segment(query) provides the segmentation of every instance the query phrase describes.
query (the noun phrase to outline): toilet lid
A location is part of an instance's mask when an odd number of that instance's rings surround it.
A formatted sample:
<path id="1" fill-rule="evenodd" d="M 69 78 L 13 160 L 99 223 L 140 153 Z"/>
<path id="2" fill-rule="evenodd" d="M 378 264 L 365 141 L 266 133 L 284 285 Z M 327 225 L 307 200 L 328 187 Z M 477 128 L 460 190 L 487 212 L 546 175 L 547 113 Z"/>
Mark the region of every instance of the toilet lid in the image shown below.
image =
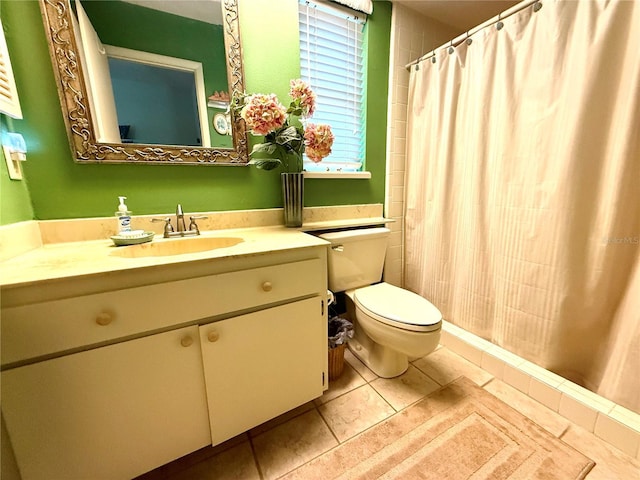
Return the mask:
<path id="1" fill-rule="evenodd" d="M 389 325 L 407 330 L 424 332 L 437 330 L 441 328 L 442 314 L 436 307 L 423 297 L 414 293 L 386 283 L 380 283 L 355 290 L 354 299 L 357 305 L 370 315 L 380 321 Z"/>

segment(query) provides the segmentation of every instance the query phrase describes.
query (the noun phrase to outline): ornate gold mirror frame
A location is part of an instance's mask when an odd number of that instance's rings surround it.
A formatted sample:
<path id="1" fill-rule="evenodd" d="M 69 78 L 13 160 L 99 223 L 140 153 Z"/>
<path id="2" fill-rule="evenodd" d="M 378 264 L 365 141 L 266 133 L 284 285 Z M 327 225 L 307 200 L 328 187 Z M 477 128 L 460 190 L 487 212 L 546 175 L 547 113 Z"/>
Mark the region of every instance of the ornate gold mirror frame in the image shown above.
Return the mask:
<path id="1" fill-rule="evenodd" d="M 235 165 L 246 165 L 248 161 L 248 149 L 247 136 L 242 119 L 231 115 L 233 148 L 211 148 L 184 146 L 112 143 L 97 143 L 88 98 L 85 77 L 77 50 L 76 33 L 73 29 L 71 4 L 69 0 L 40 0 L 41 8 L 64 118 L 74 158 L 79 163 L 131 163 L 154 164 Z M 245 92 L 238 12 L 238 0 L 222 0 L 223 23 L 229 93 L 231 99 L 235 93 Z"/>

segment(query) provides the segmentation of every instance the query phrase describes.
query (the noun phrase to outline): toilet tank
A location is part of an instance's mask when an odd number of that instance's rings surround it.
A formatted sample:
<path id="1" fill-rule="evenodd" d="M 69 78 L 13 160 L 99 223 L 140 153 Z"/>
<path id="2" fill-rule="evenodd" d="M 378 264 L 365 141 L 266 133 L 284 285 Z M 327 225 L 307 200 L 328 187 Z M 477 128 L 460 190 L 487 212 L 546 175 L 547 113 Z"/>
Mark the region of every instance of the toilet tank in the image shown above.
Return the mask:
<path id="1" fill-rule="evenodd" d="M 390 230 L 386 228 L 367 228 L 361 229 L 320 234 L 319 237 L 331 242 L 328 258 L 328 283 L 329 289 L 335 292 L 339 292 L 372 284 L 381 281 L 385 256 Z"/>

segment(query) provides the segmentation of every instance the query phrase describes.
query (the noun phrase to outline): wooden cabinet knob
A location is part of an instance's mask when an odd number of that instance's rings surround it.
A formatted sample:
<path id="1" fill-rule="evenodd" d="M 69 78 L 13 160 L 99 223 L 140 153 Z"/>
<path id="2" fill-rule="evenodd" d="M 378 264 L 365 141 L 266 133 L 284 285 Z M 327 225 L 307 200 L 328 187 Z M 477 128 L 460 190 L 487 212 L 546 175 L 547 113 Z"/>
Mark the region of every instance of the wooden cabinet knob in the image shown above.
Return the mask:
<path id="1" fill-rule="evenodd" d="M 101 326 L 105 326 L 110 324 L 113 320 L 113 316 L 111 313 L 107 312 L 102 312 L 96 316 L 96 323 Z"/>
<path id="2" fill-rule="evenodd" d="M 207 337 L 210 342 L 216 342 L 219 338 L 219 333 L 215 330 L 208 333 Z"/>
<path id="3" fill-rule="evenodd" d="M 271 282 L 267 282 L 269 281 L 262 283 L 262 287 L 263 291 L 267 292 L 271 291 L 273 287 Z"/>
<path id="4" fill-rule="evenodd" d="M 187 347 L 191 346 L 193 342 L 193 338 L 191 336 L 187 335 L 188 336 L 183 337 L 180 342 L 183 347 Z"/>

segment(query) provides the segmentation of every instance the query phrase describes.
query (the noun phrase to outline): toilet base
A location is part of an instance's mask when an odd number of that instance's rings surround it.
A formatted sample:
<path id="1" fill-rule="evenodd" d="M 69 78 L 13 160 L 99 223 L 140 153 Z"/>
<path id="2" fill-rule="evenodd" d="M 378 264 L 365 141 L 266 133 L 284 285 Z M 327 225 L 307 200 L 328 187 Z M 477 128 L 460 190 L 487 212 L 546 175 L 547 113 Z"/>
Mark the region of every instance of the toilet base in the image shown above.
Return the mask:
<path id="1" fill-rule="evenodd" d="M 435 350 L 439 342 L 441 329 L 425 332 L 417 332 L 395 328 L 387 325 L 372 318 L 355 305 L 353 297 L 355 290 L 345 292 L 346 296 L 347 317 L 352 321 L 354 328 L 354 336 L 348 342 L 349 348 L 353 354 L 378 376 L 384 378 L 393 378 L 401 375 L 407 371 L 409 364 L 409 357 L 421 357 Z M 396 348 L 391 348 L 389 344 Z"/>
<path id="2" fill-rule="evenodd" d="M 351 352 L 371 370 L 380 377 L 385 378 L 391 378 L 399 376 L 406 372 L 409 364 L 407 356 L 389 348 L 380 345 L 373 342 L 360 342 L 358 338 L 353 338 L 348 341 L 348 346 Z M 368 343 L 367 347 L 362 343 Z"/>

